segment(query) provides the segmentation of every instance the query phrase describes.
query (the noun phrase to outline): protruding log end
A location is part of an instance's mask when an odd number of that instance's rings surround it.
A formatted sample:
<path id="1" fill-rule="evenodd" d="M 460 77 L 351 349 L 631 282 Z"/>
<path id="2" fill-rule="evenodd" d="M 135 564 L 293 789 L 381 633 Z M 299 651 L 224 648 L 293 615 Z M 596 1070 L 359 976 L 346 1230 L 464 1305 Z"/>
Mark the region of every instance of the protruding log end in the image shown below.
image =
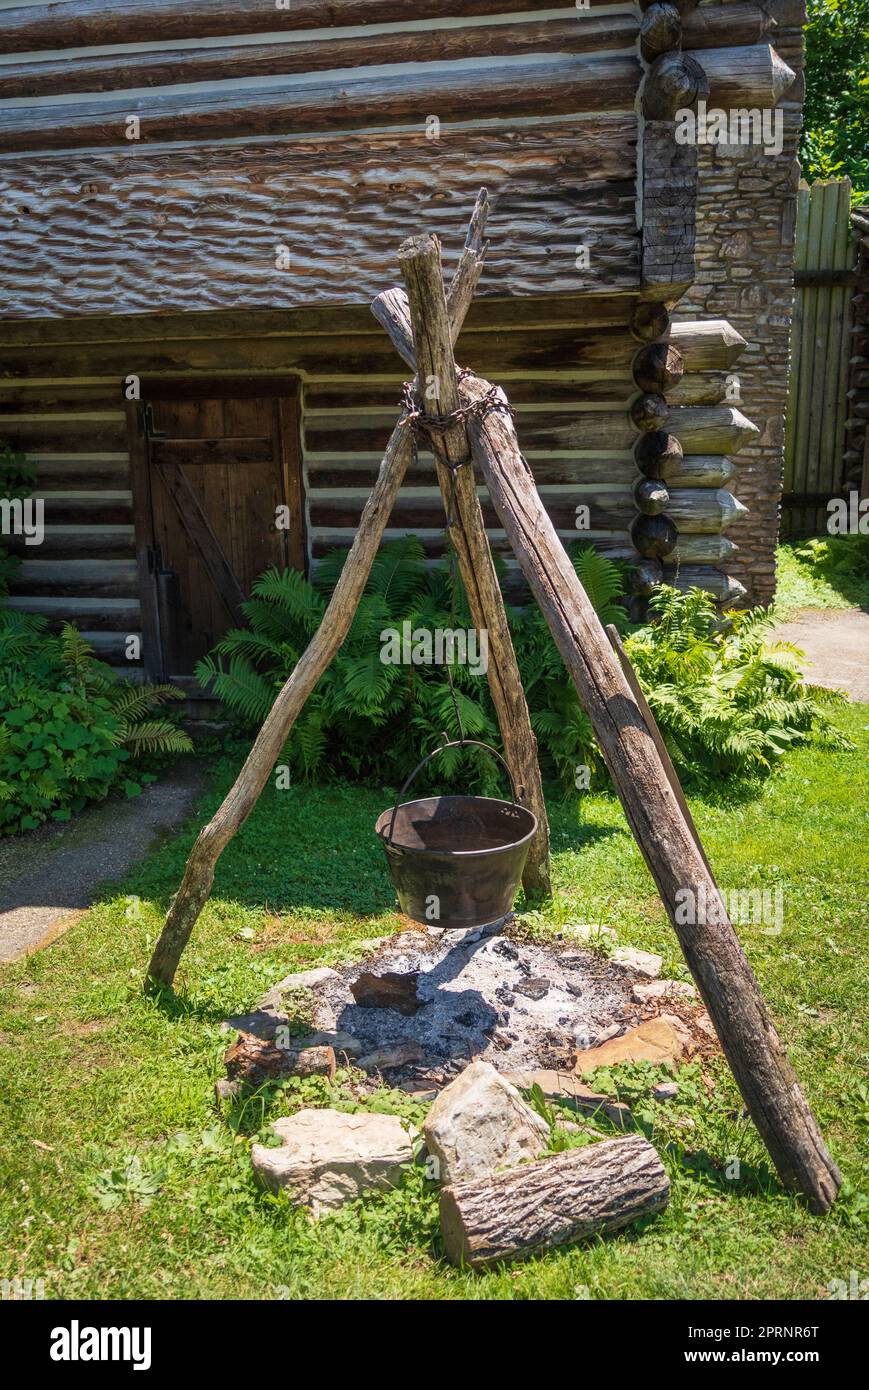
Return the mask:
<path id="1" fill-rule="evenodd" d="M 638 554 L 647 559 L 662 559 L 673 551 L 678 541 L 678 532 L 676 526 L 667 515 L 647 516 L 641 514 L 633 520 L 630 530 L 631 540 Z"/>
<path id="2" fill-rule="evenodd" d="M 700 588 L 711 594 L 717 602 L 723 605 L 732 605 L 740 602 L 747 596 L 747 590 L 738 579 L 714 568 L 703 565 L 683 565 L 664 567 L 664 581 L 684 592 L 694 588 Z"/>
<path id="3" fill-rule="evenodd" d="M 640 26 L 640 46 L 642 56 L 646 62 L 652 63 L 664 53 L 677 49 L 681 46 L 682 26 L 680 14 L 675 5 L 668 3 L 660 3 L 656 0 L 646 10 Z"/>
<path id="4" fill-rule="evenodd" d="M 721 533 L 692 535 L 680 534 L 677 545 L 669 559 L 680 564 L 701 564 L 720 565 L 728 562 L 737 552 L 739 548 L 735 543 Z"/>
<path id="5" fill-rule="evenodd" d="M 649 120 L 673 120 L 677 111 L 693 108 L 698 100 L 709 96 L 709 82 L 703 69 L 696 60 L 683 53 L 671 52 L 659 57 L 650 70 L 643 85 L 641 98 L 643 115 Z"/>
<path id="6" fill-rule="evenodd" d="M 637 302 L 630 323 L 630 331 L 633 337 L 641 342 L 649 343 L 663 336 L 670 326 L 670 315 L 664 303 L 650 300 Z"/>
<path id="7" fill-rule="evenodd" d="M 770 51 L 772 92 L 773 98 L 772 103 L 773 107 L 793 84 L 797 75 L 772 47 Z"/>
<path id="8" fill-rule="evenodd" d="M 642 431 L 661 431 L 668 420 L 668 409 L 666 401 L 663 396 L 653 393 L 647 393 L 639 397 L 632 405 L 630 409 L 630 417 L 636 428 Z"/>
<path id="9" fill-rule="evenodd" d="M 660 561 L 656 559 L 649 559 L 630 567 L 628 573 L 628 581 L 630 589 L 633 594 L 644 598 L 649 597 L 656 587 L 662 583 L 664 574 L 663 567 Z"/>
<path id="10" fill-rule="evenodd" d="M 679 349 L 686 361 L 689 372 L 711 369 L 727 369 L 737 360 L 747 345 L 741 334 L 725 319 L 710 320 L 692 320 L 674 324 L 670 328 L 669 338 Z"/>
<path id="11" fill-rule="evenodd" d="M 748 509 L 727 489 L 686 488 L 682 489 L 671 489 L 670 496 L 669 512 L 681 532 L 692 534 L 703 533 L 720 533 L 726 531 L 738 520 L 748 514 Z"/>
<path id="12" fill-rule="evenodd" d="M 665 394 L 680 381 L 684 373 L 684 363 L 681 353 L 671 343 L 661 342 L 648 345 L 637 354 L 633 364 L 633 373 L 636 384 L 643 392 L 650 393 Z"/>
<path id="13" fill-rule="evenodd" d="M 671 498 L 666 486 L 658 480 L 642 478 L 635 483 L 633 490 L 633 497 L 639 511 L 646 516 L 657 516 L 665 511 Z"/>
<path id="14" fill-rule="evenodd" d="M 652 431 L 642 435 L 635 447 L 634 454 L 638 469 L 648 478 L 666 481 L 677 474 L 682 465 L 683 457 L 683 448 L 677 438 L 664 431 Z"/>
<path id="15" fill-rule="evenodd" d="M 736 407 L 727 404 L 709 407 L 684 407 L 673 410 L 670 415 L 670 427 L 678 436 L 686 452 L 694 454 L 723 455 L 735 455 L 748 444 L 756 441 L 760 434 L 758 427 L 744 416 Z"/>

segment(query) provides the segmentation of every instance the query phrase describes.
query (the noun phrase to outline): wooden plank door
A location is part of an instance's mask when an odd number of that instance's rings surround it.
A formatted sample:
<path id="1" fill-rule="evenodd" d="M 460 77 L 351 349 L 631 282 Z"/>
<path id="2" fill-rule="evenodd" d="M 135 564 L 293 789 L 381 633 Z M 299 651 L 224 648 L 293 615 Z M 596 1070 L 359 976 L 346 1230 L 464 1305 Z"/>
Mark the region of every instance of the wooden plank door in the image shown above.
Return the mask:
<path id="1" fill-rule="evenodd" d="M 143 631 L 147 671 L 177 681 L 195 693 L 194 667 L 229 628 L 244 623 L 240 607 L 258 576 L 271 567 L 304 569 L 305 544 L 300 465 L 297 388 L 281 396 L 227 395 L 205 385 L 203 394 L 149 400 L 142 409 L 142 464 L 147 476 L 134 489 L 137 495 L 137 545 L 144 545 L 149 594 L 143 604 Z"/>

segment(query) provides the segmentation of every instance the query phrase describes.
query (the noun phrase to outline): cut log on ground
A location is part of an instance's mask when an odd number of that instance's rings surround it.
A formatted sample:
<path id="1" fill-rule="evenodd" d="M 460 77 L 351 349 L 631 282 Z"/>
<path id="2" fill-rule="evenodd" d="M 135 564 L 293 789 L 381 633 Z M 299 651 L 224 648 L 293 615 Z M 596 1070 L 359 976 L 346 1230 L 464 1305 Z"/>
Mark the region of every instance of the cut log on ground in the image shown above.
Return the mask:
<path id="1" fill-rule="evenodd" d="M 492 1176 L 461 1183 L 444 1189 L 440 1198 L 440 1225 L 447 1255 L 452 1263 L 480 1270 L 505 1262 L 515 1262 L 563 1245 L 621 1229 L 641 1217 L 653 1215 L 667 1207 L 671 1185 L 658 1154 L 648 1141 L 637 1135 L 600 1142 L 586 1148 L 572 1150 Z"/>
<path id="2" fill-rule="evenodd" d="M 589 718 L 633 832 L 654 879 L 750 1113 L 788 1190 L 805 1196 L 815 1211 L 825 1212 L 835 1199 L 841 1180 L 768 1013 L 758 985 L 711 876 L 677 802 L 653 740 L 599 620 L 543 506 L 530 469 L 520 451 L 506 398 L 501 392 L 501 405 L 466 417 L 474 461 L 480 467 L 496 511 L 531 590 L 541 608 Z M 464 404 L 484 403 L 492 390 L 488 382 L 465 376 L 460 389 Z M 686 921 L 685 902 L 696 904 L 695 921 Z"/>

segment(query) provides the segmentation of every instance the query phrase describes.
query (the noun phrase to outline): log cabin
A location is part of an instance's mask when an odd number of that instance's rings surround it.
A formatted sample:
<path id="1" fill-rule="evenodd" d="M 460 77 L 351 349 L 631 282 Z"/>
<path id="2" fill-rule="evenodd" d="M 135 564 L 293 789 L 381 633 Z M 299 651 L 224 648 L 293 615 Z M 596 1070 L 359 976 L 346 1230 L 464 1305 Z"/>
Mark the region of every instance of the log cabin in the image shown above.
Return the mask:
<path id="1" fill-rule="evenodd" d="M 638 594 L 658 580 L 705 587 L 721 602 L 768 602 L 773 592 L 792 283 L 792 248 L 801 98 L 803 0 L 615 4 L 575 0 L 57 0 L 50 2 L 0 4 L 0 437 L 34 461 L 46 525 L 41 546 L 3 537 L 22 556 L 11 603 L 78 626 L 109 663 L 194 686 L 193 665 L 232 624 L 255 577 L 274 564 L 311 571 L 330 548 L 349 545 L 393 423 L 407 370 L 369 311 L 372 298 L 398 279 L 394 248 L 410 233 L 438 230 L 448 273 L 460 253 L 468 214 L 480 185 L 489 188 L 489 249 L 477 296 L 457 345 L 458 360 L 505 387 L 545 506 L 564 540 L 586 539 L 632 565 Z M 433 556 L 443 549 L 443 512 L 431 458 L 421 454 L 393 511 L 386 537 L 415 532 Z M 716 112 L 746 115 L 733 142 L 712 139 L 703 122 Z M 484 502 L 493 548 L 506 553 L 506 538 Z"/>

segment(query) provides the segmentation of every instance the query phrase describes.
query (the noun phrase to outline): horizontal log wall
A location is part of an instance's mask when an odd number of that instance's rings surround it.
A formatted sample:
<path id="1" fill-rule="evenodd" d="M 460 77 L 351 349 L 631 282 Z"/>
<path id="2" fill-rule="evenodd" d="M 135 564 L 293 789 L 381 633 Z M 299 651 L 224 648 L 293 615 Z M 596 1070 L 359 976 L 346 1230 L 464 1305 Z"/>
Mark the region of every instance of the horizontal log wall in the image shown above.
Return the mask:
<path id="1" fill-rule="evenodd" d="M 751 309 L 759 277 L 722 243 L 708 264 L 709 226 L 744 228 L 738 206 L 751 204 L 750 221 L 780 214 L 782 182 L 773 180 L 771 210 L 751 189 L 758 161 L 737 179 L 734 158 L 674 142 L 674 112 L 705 94 L 709 105 L 799 106 L 798 0 L 677 6 L 595 6 L 593 13 L 508 0 L 296 0 L 285 10 L 253 0 L 66 0 L 0 10 L 0 244 L 5 320 L 0 338 L 0 413 L 46 431 L 29 439 L 43 487 L 88 529 L 88 550 L 78 554 L 78 532 L 54 530 L 51 542 L 66 568 L 51 594 L 53 556 L 26 557 L 24 601 L 119 600 L 89 620 L 130 624 L 129 555 L 119 552 L 126 515 L 124 449 L 95 446 L 118 412 L 120 377 L 301 374 L 305 381 L 306 472 L 312 555 L 352 529 L 402 380 L 391 347 L 367 315 L 367 300 L 394 279 L 394 247 L 406 234 L 438 226 L 450 268 L 469 204 L 481 182 L 491 189 L 490 248 L 480 295 L 458 347 L 459 359 L 504 383 L 519 412 L 520 431 L 551 513 L 569 540 L 577 504 L 590 506 L 591 536 L 612 553 L 635 555 L 627 529 L 638 516 L 654 535 L 665 495 L 678 541 L 665 557 L 668 578 L 704 580 L 728 597 L 734 535 L 751 533 L 733 500 L 739 449 L 758 450 L 757 436 L 733 396 L 732 367 L 746 341 L 776 337 L 779 311 L 733 314 L 734 297 L 690 299 L 668 334 L 685 367 L 658 390 L 632 374 L 639 343 L 661 336 L 654 316 L 696 280 L 716 286 L 722 261 Z M 430 465 L 422 459 L 398 508 L 396 527 L 419 526 L 433 552 L 439 529 Z M 679 441 L 673 468 L 665 447 L 662 476 L 637 471 L 633 448 L 640 428 Z M 126 139 L 128 116 L 139 117 L 138 141 Z"/>
<path id="2" fill-rule="evenodd" d="M 0 440 L 23 452 L 36 471 L 34 498 L 43 499 L 45 535 L 41 545 L 27 545 L 23 537 L 4 537 L 4 543 L 22 562 L 11 586 L 10 605 L 44 614 L 55 629 L 64 621 L 74 622 L 102 658 L 127 671 L 139 669 L 142 662 L 126 658 L 127 636 L 141 634 L 126 426 L 119 382 L 106 382 L 97 391 L 70 382 L 60 391 L 50 389 L 11 400 L 0 388 Z"/>
<path id="3" fill-rule="evenodd" d="M 205 347 L 223 371 L 247 352 L 251 340 L 208 333 L 207 315 L 198 320 L 201 337 L 175 338 L 171 346 L 154 339 L 5 345 L 0 352 L 0 439 L 22 450 L 37 466 L 36 496 L 45 499 L 46 539 L 38 548 L 11 541 L 24 564 L 14 585 L 13 603 L 48 615 L 52 622 L 75 621 L 106 658 L 121 665 L 127 636 L 140 630 L 122 383 L 129 374 L 139 375 L 143 397 L 166 377 L 153 373 L 155 354 L 164 365 L 167 350 L 182 377 L 173 378 L 178 395 L 202 393 L 201 353 Z M 592 540 L 603 552 L 624 560 L 636 559 L 628 531 L 635 508 L 633 489 L 638 477 L 629 409 L 636 394 L 631 365 L 639 346 L 625 325 L 564 326 L 548 335 L 514 321 L 511 329 L 467 331 L 459 340 L 460 361 L 493 363 L 516 409 L 520 436 L 550 513 L 565 541 Z M 295 363 L 303 378 L 304 476 L 310 562 L 337 546 L 349 546 L 394 419 L 406 372 L 381 331 L 360 339 L 271 333 L 271 366 L 248 376 L 244 389 L 277 389 L 287 372 L 277 364 Z M 675 489 L 706 489 L 704 503 L 683 505 L 687 563 L 712 563 L 728 553 L 721 545 L 732 511 L 721 495 L 728 478 L 722 452 L 738 438 L 741 417 L 725 402 L 729 369 L 742 341 L 721 323 L 680 325 L 672 330 L 687 367 L 679 387 L 686 404 L 670 406 L 670 426 L 679 430 L 684 454 L 670 482 Z M 431 459 L 421 453 L 391 518 L 387 538 L 416 531 L 432 558 L 443 553 L 443 510 Z M 484 500 L 493 546 L 508 562 L 510 593 L 522 592 L 504 537 Z M 386 346 L 378 375 L 364 375 L 375 342 Z M 534 326 L 546 309 L 527 300 L 522 306 Z M 349 376 L 333 374 L 344 353 L 352 365 Z M 587 506 L 589 526 L 576 527 L 579 506 Z"/>

